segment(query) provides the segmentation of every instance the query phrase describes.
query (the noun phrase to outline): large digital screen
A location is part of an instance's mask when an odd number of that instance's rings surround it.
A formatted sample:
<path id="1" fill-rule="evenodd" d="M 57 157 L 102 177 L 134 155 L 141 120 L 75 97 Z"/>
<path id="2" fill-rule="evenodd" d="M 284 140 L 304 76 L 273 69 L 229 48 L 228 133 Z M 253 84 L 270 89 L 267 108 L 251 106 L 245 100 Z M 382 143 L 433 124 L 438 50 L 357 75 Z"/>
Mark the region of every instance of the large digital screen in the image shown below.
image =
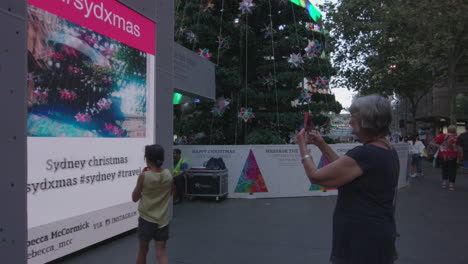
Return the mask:
<path id="1" fill-rule="evenodd" d="M 28 165 L 27 199 L 28 203 L 28 263 L 45 263 L 136 227 L 137 221 L 136 204 L 131 202 L 131 192 L 144 165 L 144 146 L 154 142 L 155 50 L 155 23 L 114 0 L 28 0 L 28 42 L 27 109 Z"/>

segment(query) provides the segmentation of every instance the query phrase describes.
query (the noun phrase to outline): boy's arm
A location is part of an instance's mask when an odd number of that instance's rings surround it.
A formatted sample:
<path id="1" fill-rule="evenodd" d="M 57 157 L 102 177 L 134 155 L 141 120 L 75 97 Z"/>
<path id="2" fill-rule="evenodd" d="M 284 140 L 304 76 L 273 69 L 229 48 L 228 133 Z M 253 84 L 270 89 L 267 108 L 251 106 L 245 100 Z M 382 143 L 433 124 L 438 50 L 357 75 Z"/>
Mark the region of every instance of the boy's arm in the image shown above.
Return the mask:
<path id="1" fill-rule="evenodd" d="M 140 200 L 141 198 L 141 193 L 143 188 L 144 178 L 144 172 L 139 175 L 139 176 L 135 187 L 132 193 L 132 198 L 133 202 L 136 202 Z"/>

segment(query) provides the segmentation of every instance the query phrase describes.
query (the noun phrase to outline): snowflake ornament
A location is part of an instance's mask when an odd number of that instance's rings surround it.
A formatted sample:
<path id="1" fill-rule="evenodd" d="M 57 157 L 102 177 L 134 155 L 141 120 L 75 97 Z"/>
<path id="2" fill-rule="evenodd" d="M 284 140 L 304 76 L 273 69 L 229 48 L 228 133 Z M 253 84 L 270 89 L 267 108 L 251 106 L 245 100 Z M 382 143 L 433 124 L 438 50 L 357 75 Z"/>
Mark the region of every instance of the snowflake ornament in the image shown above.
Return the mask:
<path id="1" fill-rule="evenodd" d="M 238 4 L 240 5 L 239 10 L 243 11 L 242 12 L 242 14 L 248 13 L 252 13 L 253 9 L 256 5 L 257 4 L 253 3 L 253 0 L 244 0 Z"/>
<path id="2" fill-rule="evenodd" d="M 294 54 L 290 54 L 290 56 L 288 60 L 288 62 L 292 64 L 292 66 L 297 67 L 299 67 L 300 64 L 304 63 L 303 59 L 302 58 L 300 53 L 292 53 Z"/>

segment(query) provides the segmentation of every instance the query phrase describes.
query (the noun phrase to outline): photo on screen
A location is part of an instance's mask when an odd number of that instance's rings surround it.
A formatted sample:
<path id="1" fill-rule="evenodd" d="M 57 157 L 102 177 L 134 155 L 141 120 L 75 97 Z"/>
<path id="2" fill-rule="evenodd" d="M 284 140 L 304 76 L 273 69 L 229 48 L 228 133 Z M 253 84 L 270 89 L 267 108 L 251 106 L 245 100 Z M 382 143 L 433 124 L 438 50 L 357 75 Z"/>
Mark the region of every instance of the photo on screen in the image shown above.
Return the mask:
<path id="1" fill-rule="evenodd" d="M 121 138 L 146 138 L 147 114 L 147 54 L 141 51 L 33 6 L 28 7 L 28 56 L 27 99 L 28 109 L 27 132 L 29 137 L 98 137 Z"/>

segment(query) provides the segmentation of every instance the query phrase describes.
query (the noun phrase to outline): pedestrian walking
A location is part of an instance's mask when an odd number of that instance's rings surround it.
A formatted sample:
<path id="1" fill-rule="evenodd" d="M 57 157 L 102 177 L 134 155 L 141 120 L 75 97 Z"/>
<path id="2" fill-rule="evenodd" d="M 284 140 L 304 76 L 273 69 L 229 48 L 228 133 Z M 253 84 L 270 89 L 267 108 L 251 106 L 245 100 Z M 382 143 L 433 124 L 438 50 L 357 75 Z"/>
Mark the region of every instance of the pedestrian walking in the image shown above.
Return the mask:
<path id="1" fill-rule="evenodd" d="M 439 149 L 437 157 L 438 160 L 442 169 L 442 188 L 446 188 L 448 183 L 449 190 L 454 191 L 455 189 L 455 185 L 457 166 L 457 161 L 459 153 L 456 144 L 457 139 L 456 128 L 454 125 L 450 125 L 447 130 L 447 133 L 442 133 L 432 140 L 435 144 L 439 145 Z"/>
<path id="2" fill-rule="evenodd" d="M 422 156 L 424 155 L 425 151 L 425 147 L 421 140 L 420 141 L 419 136 L 415 136 L 417 137 L 410 137 L 409 142 L 408 140 L 409 148 L 409 153 L 411 157 L 411 177 L 423 176 L 422 167 Z"/>

